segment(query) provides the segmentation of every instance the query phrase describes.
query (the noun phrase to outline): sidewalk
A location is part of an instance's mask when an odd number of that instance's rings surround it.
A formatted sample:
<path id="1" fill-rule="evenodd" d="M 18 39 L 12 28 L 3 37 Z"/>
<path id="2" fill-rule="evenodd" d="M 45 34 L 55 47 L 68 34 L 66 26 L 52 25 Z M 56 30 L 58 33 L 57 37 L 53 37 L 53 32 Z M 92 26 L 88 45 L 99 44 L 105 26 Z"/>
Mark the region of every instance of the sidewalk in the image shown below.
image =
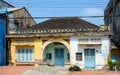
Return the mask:
<path id="1" fill-rule="evenodd" d="M 120 75 L 120 72 L 114 71 L 107 71 L 95 70 L 83 70 L 79 72 L 69 72 L 68 75 Z"/>
<path id="2" fill-rule="evenodd" d="M 115 71 L 111 71 L 97 70 L 83 70 L 79 72 L 68 72 L 68 68 L 66 67 L 55 67 L 41 66 L 36 67 L 32 66 L 4 66 L 0 67 L 0 75 L 120 75 L 120 70 L 119 72 Z"/>
<path id="3" fill-rule="evenodd" d="M 40 66 L 36 67 L 21 74 L 19 75 L 67 75 L 68 73 L 68 67 L 52 66 Z"/>
<path id="4" fill-rule="evenodd" d="M 33 68 L 33 66 L 1 66 L 0 69 L 0 75 L 18 75 L 24 72 Z"/>

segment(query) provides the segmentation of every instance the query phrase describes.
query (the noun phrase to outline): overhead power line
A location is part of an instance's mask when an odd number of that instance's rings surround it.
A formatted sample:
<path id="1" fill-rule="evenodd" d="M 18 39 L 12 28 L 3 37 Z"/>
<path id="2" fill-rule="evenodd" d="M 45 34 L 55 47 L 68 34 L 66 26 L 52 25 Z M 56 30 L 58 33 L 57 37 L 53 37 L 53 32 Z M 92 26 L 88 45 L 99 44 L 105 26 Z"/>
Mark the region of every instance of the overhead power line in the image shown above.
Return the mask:
<path id="1" fill-rule="evenodd" d="M 105 17 L 103 16 L 62 16 L 60 17 L 20 17 L 8 18 L 11 19 L 31 19 L 31 18 L 35 19 L 39 19 L 50 18 L 75 18 L 73 17 L 82 18 L 96 18 Z"/>
<path id="2" fill-rule="evenodd" d="M 81 1 L 75 1 L 77 0 L 73 1 L 69 0 L 71 1 L 50 1 L 52 0 L 44 1 L 38 1 L 40 2 L 32 1 L 24 1 L 24 2 L 21 0 L 17 1 L 19 0 L 15 1 L 12 1 L 10 0 L 10 2 L 16 4 L 16 6 L 26 6 L 28 8 L 34 7 L 35 8 L 81 8 L 96 7 L 105 7 L 105 5 L 106 5 L 108 1 L 106 0 L 107 1 L 95 0 L 96 1 L 90 0 L 92 1 L 87 0 Z"/>
<path id="3" fill-rule="evenodd" d="M 46 0 L 42 1 L 39 1 L 39 3 L 46 3 L 53 2 L 51 3 L 55 2 L 53 3 L 58 2 L 69 2 L 67 3 L 71 2 L 75 3 L 73 2 L 82 2 L 80 3 L 84 2 L 88 3 L 86 2 L 104 2 L 105 3 L 109 1 L 106 0 L 102 1 L 104 0 L 90 0 L 92 1 L 88 0 L 86 0 L 80 1 L 82 0 L 76 1 L 75 0 L 73 1 L 68 0 L 70 1 L 64 1 L 66 0 L 62 1 L 58 0 L 60 1 L 47 1 L 49 0 L 45 1 Z M 27 1 L 27 0 L 23 2 L 22 0 L 17 1 L 19 0 L 8 0 L 6 1 L 17 3 L 15 2 L 23 3 L 27 2 L 28 3 L 38 3 L 35 1 Z"/>
<path id="4" fill-rule="evenodd" d="M 46 17 L 41 16 L 43 17 L 17 17 L 9 18 L 8 16 L 8 19 L 29 19 L 33 18 L 34 19 L 40 19 L 51 18 L 55 19 L 53 18 L 76 18 L 74 17 L 79 18 L 102 18 L 106 16 L 65 16 L 52 17 L 51 16 L 49 17 L 50 16 Z M 108 17 L 120 17 L 120 16 L 107 16 Z"/>

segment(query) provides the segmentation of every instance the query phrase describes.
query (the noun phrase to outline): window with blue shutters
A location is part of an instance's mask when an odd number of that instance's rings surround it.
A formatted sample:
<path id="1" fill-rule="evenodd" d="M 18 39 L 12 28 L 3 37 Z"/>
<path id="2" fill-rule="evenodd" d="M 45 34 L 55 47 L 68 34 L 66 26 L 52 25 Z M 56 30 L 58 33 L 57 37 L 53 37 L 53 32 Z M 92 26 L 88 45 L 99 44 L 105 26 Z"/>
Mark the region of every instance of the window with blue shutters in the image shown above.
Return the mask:
<path id="1" fill-rule="evenodd" d="M 67 59 L 69 63 L 70 60 L 70 53 L 67 53 Z"/>
<path id="2" fill-rule="evenodd" d="M 34 61 L 33 50 L 34 49 L 30 49 L 26 48 L 27 49 L 18 49 L 17 52 L 17 62 L 33 62 Z"/>
<path id="3" fill-rule="evenodd" d="M 46 55 L 46 59 L 51 60 L 52 58 L 52 54 L 51 53 L 47 53 Z"/>

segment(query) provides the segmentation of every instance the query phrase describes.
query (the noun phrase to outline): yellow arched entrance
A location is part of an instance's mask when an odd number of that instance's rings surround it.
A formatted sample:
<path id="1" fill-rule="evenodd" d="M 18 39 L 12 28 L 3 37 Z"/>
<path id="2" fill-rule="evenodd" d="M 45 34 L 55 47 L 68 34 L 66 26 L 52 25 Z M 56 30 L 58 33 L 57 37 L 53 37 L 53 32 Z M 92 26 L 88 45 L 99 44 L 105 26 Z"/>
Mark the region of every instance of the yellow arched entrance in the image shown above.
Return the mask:
<path id="1" fill-rule="evenodd" d="M 57 42 L 62 43 L 67 49 L 70 54 L 70 44 L 64 40 L 60 39 L 51 39 L 47 41 L 43 44 L 42 49 L 42 59 L 44 59 L 44 52 L 46 49 L 45 48 L 52 43 Z M 66 56 L 65 55 L 65 57 L 66 57 Z"/>
<path id="2" fill-rule="evenodd" d="M 43 46 L 42 50 L 44 51 L 45 47 L 49 44 L 55 42 L 59 42 L 63 44 L 68 48 L 68 49 L 70 53 L 70 44 L 67 42 L 61 39 L 51 39 L 47 41 L 43 44 L 42 48 Z"/>

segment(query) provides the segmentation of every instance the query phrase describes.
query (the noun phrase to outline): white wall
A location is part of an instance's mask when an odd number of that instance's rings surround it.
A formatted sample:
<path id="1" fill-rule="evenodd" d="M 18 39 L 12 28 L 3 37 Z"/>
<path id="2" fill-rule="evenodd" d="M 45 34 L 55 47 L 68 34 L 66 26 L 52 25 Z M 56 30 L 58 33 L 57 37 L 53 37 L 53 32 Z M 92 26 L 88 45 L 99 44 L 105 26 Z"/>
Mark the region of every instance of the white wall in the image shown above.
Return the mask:
<path id="1" fill-rule="evenodd" d="M 84 68 L 84 49 L 87 48 L 92 48 L 93 49 L 94 47 L 95 51 L 95 59 L 96 63 L 95 61 L 96 65 L 98 65 L 100 66 L 96 66 L 97 69 L 99 69 L 103 67 L 101 66 L 100 65 L 104 65 L 104 61 L 107 57 L 110 49 L 109 50 L 110 44 L 109 39 L 106 35 L 106 37 L 104 36 L 99 38 L 101 38 L 101 46 L 100 44 L 98 45 L 86 46 L 88 45 L 82 45 L 78 44 L 79 40 L 78 42 L 79 37 L 80 39 L 81 37 L 73 36 L 70 38 L 70 44 L 71 50 L 70 54 L 71 56 L 71 60 L 73 63 L 74 64 L 75 64 L 81 67 L 82 68 Z M 82 61 L 76 61 L 76 54 L 75 56 L 76 52 L 78 52 L 82 53 Z M 93 37 L 82 37 L 83 38 L 95 38 Z"/>

